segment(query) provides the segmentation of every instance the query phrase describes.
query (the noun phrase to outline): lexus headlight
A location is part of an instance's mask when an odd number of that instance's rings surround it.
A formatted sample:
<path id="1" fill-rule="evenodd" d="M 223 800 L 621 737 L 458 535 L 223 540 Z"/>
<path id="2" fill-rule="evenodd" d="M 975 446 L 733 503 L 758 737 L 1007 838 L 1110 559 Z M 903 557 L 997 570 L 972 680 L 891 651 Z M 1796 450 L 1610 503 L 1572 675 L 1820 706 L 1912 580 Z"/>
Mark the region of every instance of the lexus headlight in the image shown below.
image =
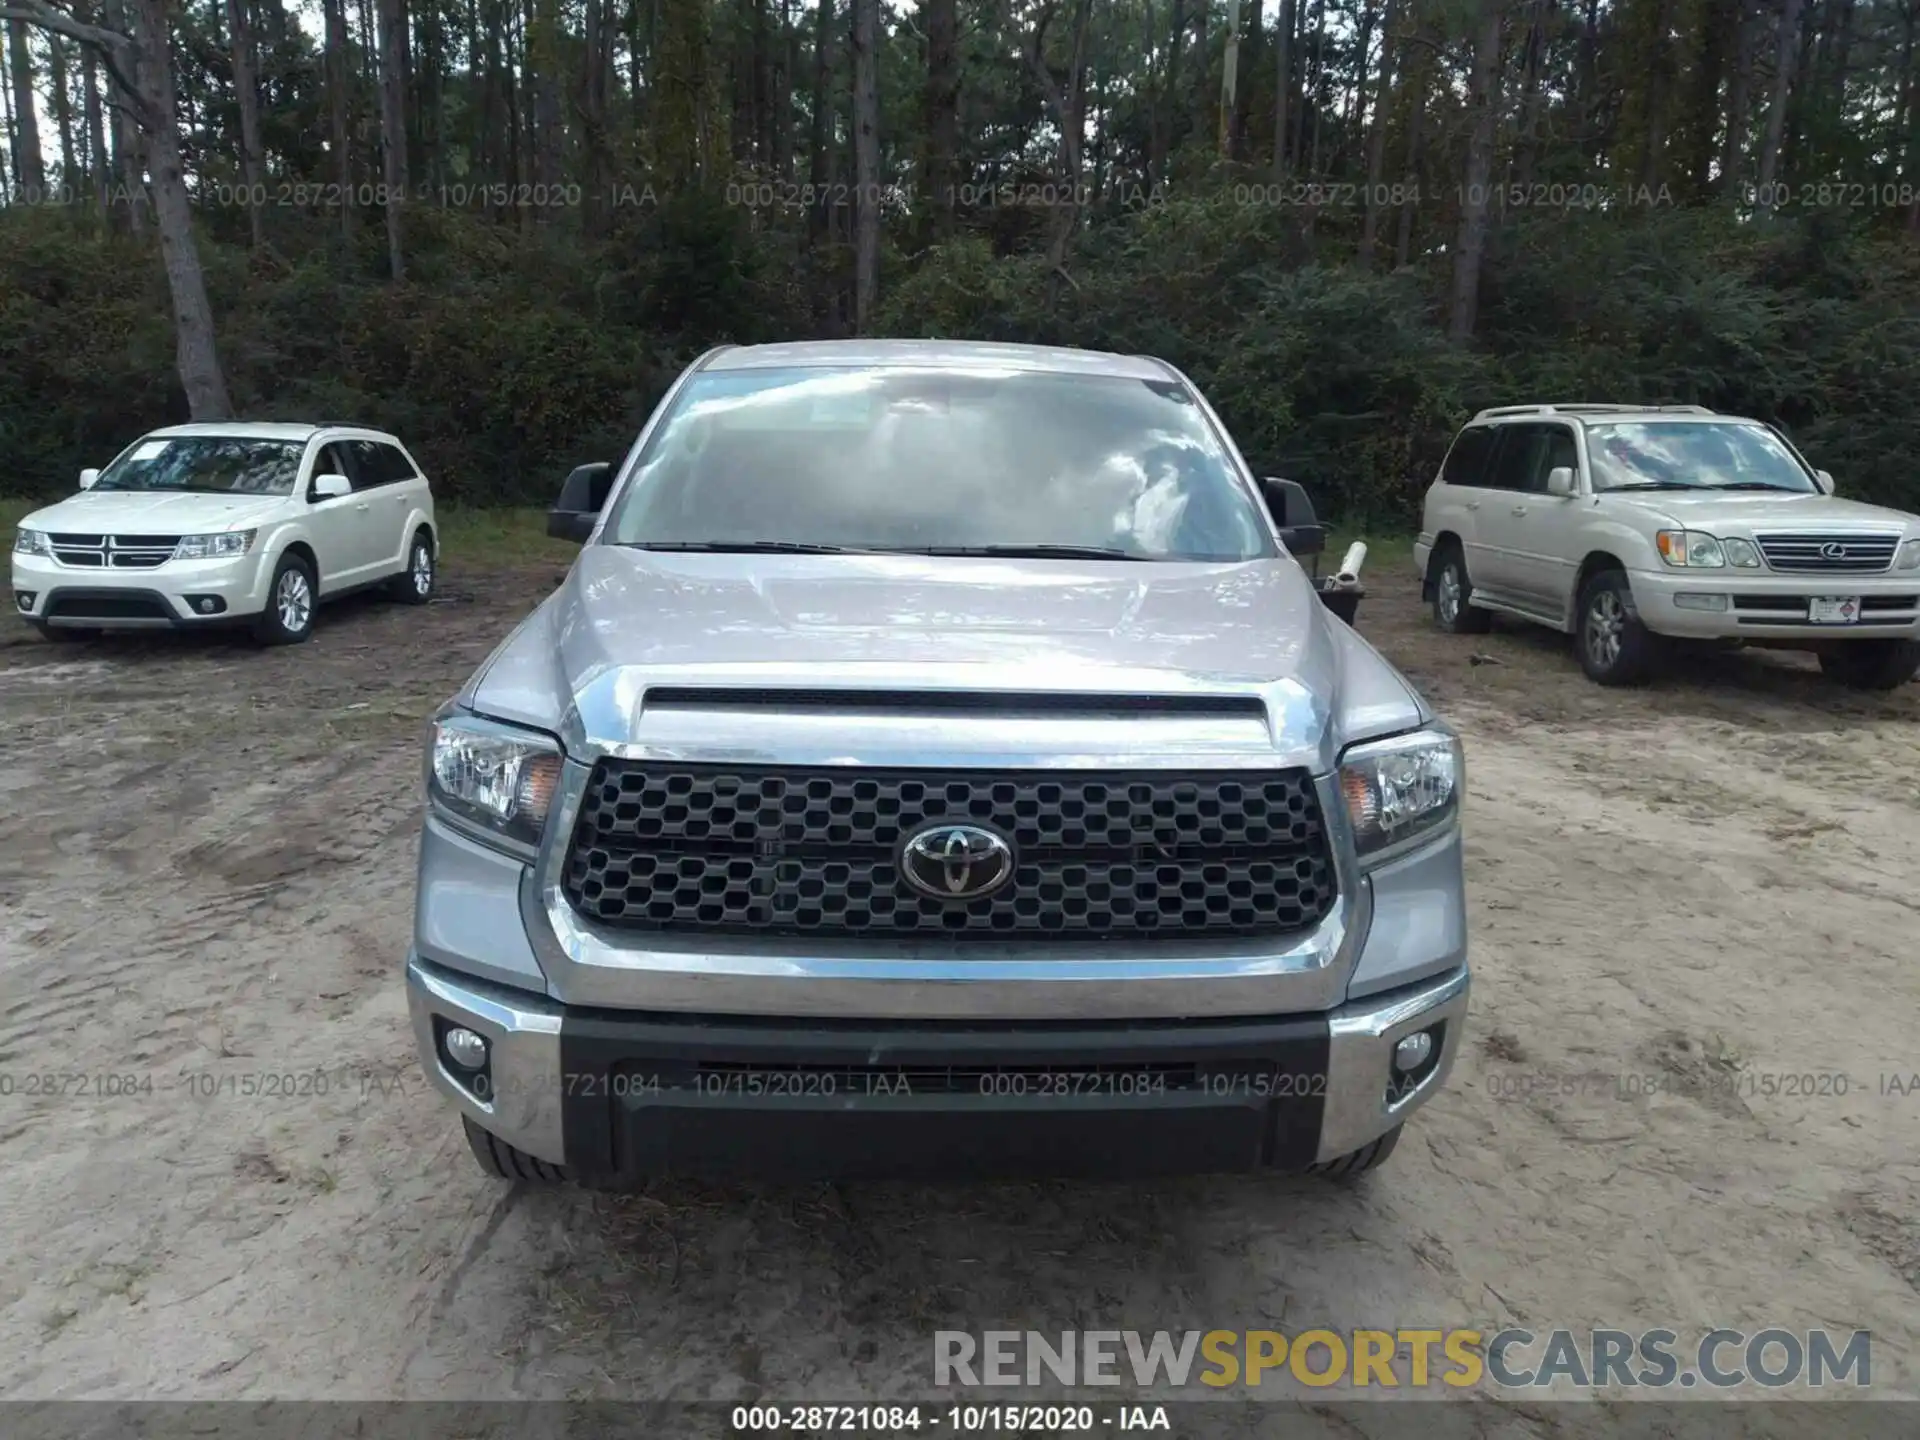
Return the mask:
<path id="1" fill-rule="evenodd" d="M 246 554 L 250 549 L 257 533 L 256 529 L 249 530 L 182 536 L 175 549 L 175 558 L 185 560 L 235 557 Z"/>
<path id="2" fill-rule="evenodd" d="M 1723 568 L 1727 563 L 1727 557 L 1720 538 L 1704 532 L 1681 530 L 1661 530 L 1656 533 L 1656 545 L 1663 559 L 1670 566 L 1689 568 Z"/>
<path id="3" fill-rule="evenodd" d="M 1895 569 L 1906 570 L 1920 568 L 1920 536 L 1905 541 L 1898 550 L 1895 565 Z"/>
<path id="4" fill-rule="evenodd" d="M 51 556 L 51 548 L 46 533 L 21 527 L 17 532 L 13 548 L 15 554 L 40 555 Z"/>
<path id="5" fill-rule="evenodd" d="M 563 760 L 558 746 L 550 737 L 467 716 L 451 716 L 435 721 L 427 765 L 429 799 L 451 815 L 512 843 L 513 847 L 531 849 L 539 844 L 557 789 Z"/>
<path id="6" fill-rule="evenodd" d="M 1464 760 L 1459 738 L 1444 730 L 1431 729 L 1351 747 L 1340 760 L 1340 785 L 1347 804 L 1357 850 L 1363 859 L 1441 830 L 1457 821 L 1464 782 Z"/>

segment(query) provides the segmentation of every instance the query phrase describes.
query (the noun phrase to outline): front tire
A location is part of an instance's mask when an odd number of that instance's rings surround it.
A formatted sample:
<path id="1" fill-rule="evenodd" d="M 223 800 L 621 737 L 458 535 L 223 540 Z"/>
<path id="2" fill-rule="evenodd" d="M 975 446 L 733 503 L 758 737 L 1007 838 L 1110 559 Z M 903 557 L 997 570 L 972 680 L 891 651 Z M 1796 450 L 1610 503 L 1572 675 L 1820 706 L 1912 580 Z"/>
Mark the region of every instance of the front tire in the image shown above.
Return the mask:
<path id="1" fill-rule="evenodd" d="M 1871 640 L 1847 643 L 1819 652 L 1818 658 L 1823 674 L 1850 688 L 1869 691 L 1891 691 L 1911 681 L 1920 670 L 1920 642 L 1905 640 Z"/>
<path id="2" fill-rule="evenodd" d="M 1657 639 L 1641 624 L 1626 575 L 1618 570 L 1605 570 L 1592 575 L 1581 588 L 1574 644 L 1584 671 L 1594 682 L 1608 686 L 1627 686 L 1641 684 L 1651 675 L 1657 656 Z"/>
<path id="3" fill-rule="evenodd" d="M 276 566 L 268 589 L 266 609 L 253 622 L 256 640 L 267 646 L 303 643 L 311 635 L 317 604 L 317 589 L 311 566 L 298 555 L 289 553 L 282 556 Z"/>
<path id="4" fill-rule="evenodd" d="M 469 1118 L 462 1116 L 462 1122 L 470 1149 L 481 1170 L 493 1178 L 547 1185 L 566 1183 L 567 1173 L 563 1168 L 538 1159 L 496 1137 Z"/>
<path id="5" fill-rule="evenodd" d="M 1433 616 L 1436 627 L 1445 633 L 1458 635 L 1484 633 L 1490 628 L 1491 616 L 1487 611 L 1473 607 L 1471 603 L 1474 592 L 1460 547 L 1450 542 L 1440 553 L 1434 568 L 1433 597 Z"/>
<path id="6" fill-rule="evenodd" d="M 431 534 L 423 527 L 414 534 L 409 547 L 406 568 L 389 582 L 389 593 L 397 602 L 414 605 L 425 605 L 431 600 L 437 580 L 437 570 Z"/>
<path id="7" fill-rule="evenodd" d="M 1383 1135 L 1354 1151 L 1335 1159 L 1312 1166 L 1309 1173 L 1323 1178 L 1340 1182 L 1348 1182 L 1383 1165 L 1396 1148 L 1404 1126 L 1397 1125 Z"/>

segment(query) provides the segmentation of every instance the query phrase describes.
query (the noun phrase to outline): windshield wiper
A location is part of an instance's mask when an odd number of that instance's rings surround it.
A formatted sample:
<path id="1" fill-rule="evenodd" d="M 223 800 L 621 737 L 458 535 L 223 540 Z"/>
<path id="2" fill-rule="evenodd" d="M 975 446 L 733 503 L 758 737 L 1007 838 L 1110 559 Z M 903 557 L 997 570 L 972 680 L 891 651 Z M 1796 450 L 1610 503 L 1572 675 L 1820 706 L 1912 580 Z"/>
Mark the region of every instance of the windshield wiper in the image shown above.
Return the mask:
<path id="1" fill-rule="evenodd" d="M 1680 490 L 1693 491 L 1714 488 L 1685 482 L 1667 481 L 1642 481 L 1611 486 L 1600 492 L 1604 494 L 1626 491 L 1669 491 Z"/>
<path id="2" fill-rule="evenodd" d="M 1800 494 L 1813 492 L 1801 491 L 1789 486 L 1777 485 L 1767 482 L 1748 481 L 1715 485 L 1704 488 L 1722 491 L 1771 491 L 1785 493 Z"/>
<path id="3" fill-rule="evenodd" d="M 837 545 L 775 540 L 753 540 L 749 541 L 654 541 L 633 542 L 624 547 L 655 551 L 713 553 L 783 553 L 816 554 L 872 553 L 867 551 Z"/>
<path id="4" fill-rule="evenodd" d="M 953 546 L 943 545 L 908 547 L 890 547 L 886 553 L 895 553 L 945 557 L 1049 558 L 1133 561 L 1146 558 L 1115 547 L 1062 544 L 1034 543 L 972 546 Z"/>

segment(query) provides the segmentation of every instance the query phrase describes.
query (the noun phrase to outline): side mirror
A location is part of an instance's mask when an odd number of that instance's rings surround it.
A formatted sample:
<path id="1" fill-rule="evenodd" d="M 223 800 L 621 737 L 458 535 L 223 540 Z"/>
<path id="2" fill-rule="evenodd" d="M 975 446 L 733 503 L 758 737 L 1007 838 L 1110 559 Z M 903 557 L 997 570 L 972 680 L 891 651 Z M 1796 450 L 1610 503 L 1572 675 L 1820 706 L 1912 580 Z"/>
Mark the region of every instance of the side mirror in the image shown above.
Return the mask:
<path id="1" fill-rule="evenodd" d="M 577 467 L 567 476 L 555 505 L 549 510 L 547 532 L 550 537 L 584 543 L 590 536 L 607 499 L 613 477 L 612 466 L 604 461 Z"/>
<path id="2" fill-rule="evenodd" d="M 101 472 L 98 468 L 85 468 L 79 473 L 79 488 L 83 491 L 91 489 L 98 479 Z"/>
<path id="3" fill-rule="evenodd" d="M 1575 490 L 1575 475 L 1571 467 L 1558 466 L 1550 469 L 1546 478 L 1546 489 L 1549 496 L 1566 497 L 1573 495 Z"/>
<path id="4" fill-rule="evenodd" d="M 326 473 L 313 477 L 310 489 L 311 498 L 315 501 L 344 497 L 352 493 L 351 483 L 346 476 L 336 473 Z"/>
<path id="5" fill-rule="evenodd" d="M 1262 496 L 1280 532 L 1280 540 L 1289 553 L 1297 557 L 1322 554 L 1325 549 L 1325 528 L 1319 523 L 1311 500 L 1304 487 L 1297 482 L 1269 476 L 1260 481 Z"/>
<path id="6" fill-rule="evenodd" d="M 1815 479 L 1823 494 L 1830 495 L 1835 494 L 1836 484 L 1834 478 L 1829 471 L 1823 469 L 1815 471 Z"/>

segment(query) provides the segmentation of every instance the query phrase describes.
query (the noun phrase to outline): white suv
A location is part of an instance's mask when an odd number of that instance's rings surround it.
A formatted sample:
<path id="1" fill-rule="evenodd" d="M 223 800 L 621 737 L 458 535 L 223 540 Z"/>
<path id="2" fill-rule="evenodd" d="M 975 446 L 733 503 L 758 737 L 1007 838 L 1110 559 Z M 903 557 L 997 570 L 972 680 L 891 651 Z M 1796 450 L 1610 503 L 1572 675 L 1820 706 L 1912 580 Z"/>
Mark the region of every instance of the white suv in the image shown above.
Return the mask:
<path id="1" fill-rule="evenodd" d="M 378 584 L 406 603 L 424 604 L 432 597 L 438 549 L 433 500 L 427 480 L 404 447 L 392 435 L 352 426 L 301 424 L 192 424 L 157 430 L 137 441 L 102 471 L 83 470 L 78 495 L 25 516 L 16 535 L 12 559 L 14 603 L 19 614 L 49 638 L 71 638 L 107 628 L 189 627 L 246 621 L 265 643 L 296 643 L 310 635 L 317 601 Z"/>
<path id="2" fill-rule="evenodd" d="M 1813 469 L 1785 437 L 1766 424 L 1697 407 L 1565 404 L 1504 407 L 1482 411 L 1460 432 L 1427 495 L 1415 559 L 1438 627 L 1454 634 L 1483 630 L 1495 610 L 1571 632 L 1585 673 L 1602 684 L 1629 684 L 1646 677 L 1669 639 L 1730 642 L 1815 651 L 1826 674 L 1857 688 L 1891 690 L 1920 671 L 1920 519 L 1898 511 L 1833 497 L 1833 477 Z"/>

